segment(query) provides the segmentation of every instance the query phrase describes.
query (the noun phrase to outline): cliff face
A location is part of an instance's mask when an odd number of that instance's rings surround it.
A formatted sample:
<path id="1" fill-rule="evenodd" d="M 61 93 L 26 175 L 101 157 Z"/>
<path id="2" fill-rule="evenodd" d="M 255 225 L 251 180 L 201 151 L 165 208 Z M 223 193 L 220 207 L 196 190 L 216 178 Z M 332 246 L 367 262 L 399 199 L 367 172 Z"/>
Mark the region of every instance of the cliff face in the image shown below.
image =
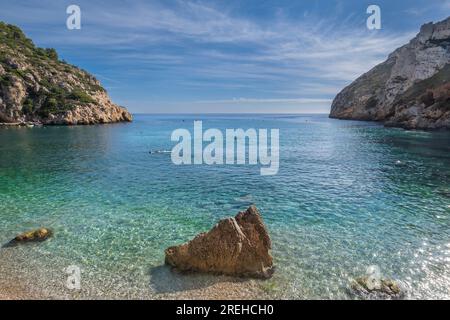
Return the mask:
<path id="1" fill-rule="evenodd" d="M 95 78 L 87 72 L 58 59 L 55 49 L 44 49 L 35 47 L 32 41 L 25 36 L 19 28 L 0 22 L 0 122 L 39 122 L 45 124 L 89 124 L 128 121 L 132 120 L 131 114 L 127 110 L 112 103 L 106 92 Z"/>
<path id="2" fill-rule="evenodd" d="M 419 34 L 406 45 L 393 52 L 387 60 L 360 77 L 337 95 L 332 104 L 330 118 L 383 121 L 387 126 L 396 126 L 411 129 L 450 129 L 450 17 L 445 20 L 435 24 L 431 23 L 423 25 Z"/>

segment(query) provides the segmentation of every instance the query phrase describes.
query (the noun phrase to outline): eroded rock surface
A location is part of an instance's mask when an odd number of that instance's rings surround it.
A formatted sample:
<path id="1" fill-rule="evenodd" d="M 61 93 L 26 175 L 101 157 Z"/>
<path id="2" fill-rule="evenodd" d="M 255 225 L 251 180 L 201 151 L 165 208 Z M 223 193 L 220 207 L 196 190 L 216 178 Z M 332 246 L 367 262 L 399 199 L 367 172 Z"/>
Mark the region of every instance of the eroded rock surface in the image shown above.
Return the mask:
<path id="1" fill-rule="evenodd" d="M 17 27 L 0 22 L 0 123 L 24 123 L 29 122 L 47 124 L 65 124 L 69 125 L 106 123 L 132 120 L 131 114 L 124 108 L 113 103 L 104 89 L 96 78 L 85 71 L 64 61 L 59 60 L 57 53 L 54 49 L 45 49 L 36 47 L 31 40 L 26 37 L 21 30 Z"/>
<path id="2" fill-rule="evenodd" d="M 364 276 L 354 280 L 351 285 L 352 290 L 356 293 L 367 297 L 386 298 L 399 298 L 403 296 L 403 293 L 398 284 L 394 280 L 388 279 L 381 279 L 375 283 L 373 281 L 369 276 Z"/>
<path id="3" fill-rule="evenodd" d="M 333 101 L 330 116 L 332 118 L 345 119 L 382 121 L 388 126 L 403 127 L 409 129 L 450 129 L 450 17 L 436 24 L 430 23 L 423 25 L 419 34 L 406 45 L 393 52 L 387 60 L 360 77 L 339 93 Z"/>
<path id="4" fill-rule="evenodd" d="M 223 219 L 208 232 L 199 234 L 192 240 L 187 243 L 177 246 L 170 247 L 165 250 L 165 262 L 179 270 L 221 274 L 236 276 L 264 278 L 268 278 L 272 275 L 274 268 L 271 253 L 271 241 L 267 230 L 259 212 L 255 206 L 252 206 L 245 211 L 239 213 L 233 218 Z"/>

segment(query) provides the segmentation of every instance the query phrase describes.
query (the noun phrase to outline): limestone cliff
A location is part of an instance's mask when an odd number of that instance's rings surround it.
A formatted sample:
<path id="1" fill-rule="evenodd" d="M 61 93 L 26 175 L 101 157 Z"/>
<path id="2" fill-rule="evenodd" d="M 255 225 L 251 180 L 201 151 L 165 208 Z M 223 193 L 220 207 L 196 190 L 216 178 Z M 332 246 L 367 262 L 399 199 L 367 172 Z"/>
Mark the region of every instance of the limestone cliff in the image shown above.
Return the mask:
<path id="1" fill-rule="evenodd" d="M 112 103 L 106 92 L 102 87 L 97 79 L 85 71 L 58 59 L 58 55 L 54 49 L 44 49 L 36 47 L 31 40 L 27 38 L 18 27 L 0 22 L 0 122 L 37 122 L 45 124 L 89 124 L 128 121 L 132 120 L 131 114 L 127 110 Z"/>
<path id="2" fill-rule="evenodd" d="M 360 77 L 337 95 L 332 104 L 330 118 L 383 121 L 387 126 L 396 126 L 411 129 L 450 129 L 450 17 L 436 24 L 430 23 L 423 25 L 418 35 L 407 44 L 390 54 L 387 60 Z"/>

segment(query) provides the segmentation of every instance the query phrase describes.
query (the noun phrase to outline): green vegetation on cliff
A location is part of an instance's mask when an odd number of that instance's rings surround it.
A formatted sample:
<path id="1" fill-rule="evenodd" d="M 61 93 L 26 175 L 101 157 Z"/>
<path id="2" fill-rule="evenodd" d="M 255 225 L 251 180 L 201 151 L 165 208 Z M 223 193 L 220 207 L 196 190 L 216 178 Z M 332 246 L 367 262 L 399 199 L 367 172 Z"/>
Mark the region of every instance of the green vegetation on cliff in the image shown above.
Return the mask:
<path id="1" fill-rule="evenodd" d="M 433 76 L 415 84 L 410 88 L 396 101 L 396 105 L 411 105 L 418 101 L 424 103 L 426 107 L 434 105 L 438 108 L 445 110 L 450 110 L 450 64 L 447 64 L 446 66 Z"/>
<path id="2" fill-rule="evenodd" d="M 3 121 L 37 117 L 47 118 L 52 114 L 59 114 L 79 106 L 99 103 L 93 96 L 97 93 L 106 93 L 95 77 L 77 67 L 60 60 L 55 49 L 36 47 L 31 39 L 27 38 L 23 32 L 18 27 L 0 22 L 0 117 Z"/>

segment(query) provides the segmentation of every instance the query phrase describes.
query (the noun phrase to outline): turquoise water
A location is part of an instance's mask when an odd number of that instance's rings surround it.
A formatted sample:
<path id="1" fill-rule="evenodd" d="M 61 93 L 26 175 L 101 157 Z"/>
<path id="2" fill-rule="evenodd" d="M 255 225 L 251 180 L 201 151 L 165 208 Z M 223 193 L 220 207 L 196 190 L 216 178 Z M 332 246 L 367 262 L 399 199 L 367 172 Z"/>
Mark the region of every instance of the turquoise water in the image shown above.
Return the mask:
<path id="1" fill-rule="evenodd" d="M 152 298 L 169 291 L 170 273 L 163 268 L 164 248 L 188 240 L 201 231 L 206 231 L 221 218 L 233 215 L 254 203 L 262 213 L 273 240 L 273 254 L 277 268 L 273 279 L 258 284 L 272 297 L 299 299 L 355 299 L 348 289 L 350 280 L 365 273 L 367 266 L 378 265 L 384 277 L 395 278 L 407 292 L 406 298 L 450 298 L 450 134 L 407 131 L 386 128 L 374 123 L 331 120 L 321 115 L 308 116 L 266 115 L 238 116 L 136 115 L 134 123 L 97 126 L 24 128 L 0 128 L 0 242 L 5 243 L 18 233 L 31 228 L 46 226 L 54 229 L 56 235 L 46 242 L 0 250 L 0 277 L 16 277 L 48 296 L 75 295 L 64 289 L 65 268 L 70 265 L 81 266 L 83 279 L 80 297 Z M 170 150 L 175 144 L 169 140 L 172 130 L 179 128 L 193 129 L 193 119 L 202 119 L 204 128 L 280 128 L 280 168 L 277 176 L 260 176 L 258 166 L 174 166 L 168 154 L 149 154 L 149 150 Z"/>

